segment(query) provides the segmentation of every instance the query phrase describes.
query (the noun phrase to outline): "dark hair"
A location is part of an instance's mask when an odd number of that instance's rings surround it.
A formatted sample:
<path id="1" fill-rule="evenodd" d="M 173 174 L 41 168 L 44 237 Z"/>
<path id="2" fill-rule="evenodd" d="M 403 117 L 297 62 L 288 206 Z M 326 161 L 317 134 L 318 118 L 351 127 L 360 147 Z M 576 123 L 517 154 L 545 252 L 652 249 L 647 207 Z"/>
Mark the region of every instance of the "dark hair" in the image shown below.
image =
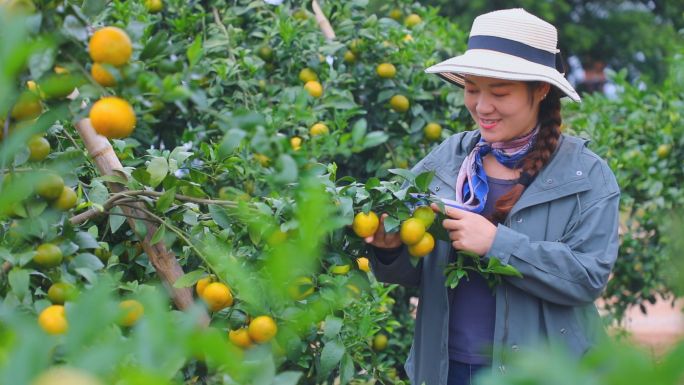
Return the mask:
<path id="1" fill-rule="evenodd" d="M 545 98 L 541 101 L 538 116 L 538 120 L 540 124 L 540 130 L 537 136 L 534 147 L 523 160 L 523 165 L 522 170 L 534 178 L 544 166 L 548 163 L 558 144 L 561 132 L 560 129 L 562 123 L 560 98 L 562 94 L 556 87 L 551 86 Z M 500 223 L 504 221 L 511 210 L 522 194 L 525 188 L 523 184 L 518 183 L 505 194 L 496 201 L 494 211 L 492 218 L 496 223 Z M 534 90 L 541 85 L 539 82 L 529 82 L 528 89 L 532 96 Z"/>

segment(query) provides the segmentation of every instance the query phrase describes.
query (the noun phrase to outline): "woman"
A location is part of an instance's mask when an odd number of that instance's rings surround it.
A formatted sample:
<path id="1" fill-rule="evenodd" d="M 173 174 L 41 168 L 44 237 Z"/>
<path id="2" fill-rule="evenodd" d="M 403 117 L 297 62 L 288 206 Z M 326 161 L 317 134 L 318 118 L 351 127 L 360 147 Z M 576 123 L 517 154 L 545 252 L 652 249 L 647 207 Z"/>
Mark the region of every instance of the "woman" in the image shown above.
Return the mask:
<path id="1" fill-rule="evenodd" d="M 433 252 L 413 267 L 397 233 L 384 233 L 383 226 L 367 240 L 376 251 L 370 265 L 379 281 L 420 287 L 420 294 L 414 339 L 406 365 L 407 372 L 413 384 L 442 385 L 469 384 L 474 373 L 486 367 L 505 374 L 507 361 L 514 355 L 545 340 L 562 344 L 576 357 L 581 357 L 603 333 L 594 301 L 605 287 L 618 250 L 618 215 L 619 189 L 613 174 L 604 161 L 587 149 L 585 140 L 561 134 L 561 97 L 566 96 L 579 103 L 580 98 L 558 69 L 557 32 L 552 25 L 518 8 L 484 14 L 474 20 L 466 53 L 426 69 L 465 89 L 464 103 L 480 129 L 455 134 L 440 145 L 412 169 L 414 173 L 435 171 L 430 189 L 438 196 L 458 200 L 464 209 L 448 208 L 443 224 L 452 242 L 438 241 Z M 481 276 L 472 273 L 453 290 L 445 288 L 444 266 L 453 261 L 456 250 L 466 250 L 481 256 L 485 263 L 492 257 L 522 273 L 523 278 L 507 277 L 491 291 Z"/>

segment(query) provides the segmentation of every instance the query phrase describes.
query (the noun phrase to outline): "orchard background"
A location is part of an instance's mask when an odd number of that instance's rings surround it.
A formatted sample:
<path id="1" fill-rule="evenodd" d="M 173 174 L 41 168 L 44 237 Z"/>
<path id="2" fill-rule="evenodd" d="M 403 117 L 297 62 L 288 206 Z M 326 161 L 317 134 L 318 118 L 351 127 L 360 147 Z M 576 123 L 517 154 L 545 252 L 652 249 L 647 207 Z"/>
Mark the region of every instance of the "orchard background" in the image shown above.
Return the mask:
<path id="1" fill-rule="evenodd" d="M 405 187 L 423 191 L 431 176 L 412 176 L 407 170 L 450 134 L 473 128 L 458 89 L 422 72 L 425 67 L 464 51 L 468 28 L 440 15 L 439 9 L 411 2 L 326 1 L 319 3 L 336 36 L 324 35 L 309 2 L 144 0 L 140 1 L 1 0 L 0 4 L 0 179 L 0 295 L 0 384 L 245 384 L 402 383 L 413 327 L 413 290 L 376 282 L 364 259 L 371 252 L 349 226 L 359 211 L 391 212 L 390 230 L 409 216 Z M 585 96 L 582 105 L 565 104 L 564 132 L 592 138 L 591 148 L 609 161 L 622 189 L 622 245 L 614 274 L 604 295 L 608 321 L 621 320 L 627 308 L 681 295 L 681 226 L 675 214 L 684 202 L 683 177 L 684 48 L 672 42 L 665 55 L 662 78 L 633 85 L 627 70 L 614 74 L 620 97 Z M 590 370 L 610 360 L 617 363 L 601 373 L 601 383 L 675 383 L 681 376 L 682 345 L 654 362 L 636 348 L 606 345 L 579 368 L 568 364 L 558 352 L 544 369 L 534 366 L 535 356 L 507 383 L 532 383 L 555 376 L 576 384 L 598 375 Z M 92 36 L 104 27 L 119 27 L 130 39 L 132 51 L 94 62 Z M 101 142 L 88 140 L 89 119 L 119 122 L 109 128 L 113 153 Z M 120 103 L 92 112 L 95 102 L 111 95 L 124 100 Z M 102 172 L 117 159 L 123 167 L 112 174 Z M 131 136 L 124 131 L 136 121 Z"/>

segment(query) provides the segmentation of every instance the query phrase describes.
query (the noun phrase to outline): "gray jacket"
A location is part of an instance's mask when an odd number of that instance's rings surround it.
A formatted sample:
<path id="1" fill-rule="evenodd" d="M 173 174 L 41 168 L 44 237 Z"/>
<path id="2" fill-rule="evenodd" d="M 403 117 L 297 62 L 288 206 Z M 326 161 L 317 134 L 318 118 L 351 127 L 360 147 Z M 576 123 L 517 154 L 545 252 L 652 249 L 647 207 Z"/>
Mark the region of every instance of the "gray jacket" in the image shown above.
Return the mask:
<path id="1" fill-rule="evenodd" d="M 580 358 L 604 333 L 594 301 L 604 289 L 618 252 L 618 222 L 619 188 L 612 172 L 603 160 L 586 148 L 586 140 L 563 135 L 551 160 L 522 195 L 503 224 L 498 225 L 493 245 L 484 258 L 497 257 L 504 265 L 510 264 L 522 273 L 523 278 L 506 278 L 496 289 L 496 314 L 492 369 L 505 374 L 510 356 L 545 341 L 557 342 L 565 346 L 573 356 Z M 419 287 L 419 302 L 413 342 L 405 368 L 413 384 L 446 385 L 448 370 L 448 296 L 443 270 L 453 250 L 449 242 L 438 241 L 432 253 L 422 259 L 416 267 L 411 264 L 405 246 L 391 264 L 384 264 L 376 258 L 371 258 L 372 269 L 377 279 L 384 282 Z M 454 135 L 441 144 L 411 170 L 416 173 L 432 170 L 436 173 L 429 189 L 440 196 L 453 199 L 456 177 L 461 163 L 479 139 L 479 131 L 469 131 Z"/>

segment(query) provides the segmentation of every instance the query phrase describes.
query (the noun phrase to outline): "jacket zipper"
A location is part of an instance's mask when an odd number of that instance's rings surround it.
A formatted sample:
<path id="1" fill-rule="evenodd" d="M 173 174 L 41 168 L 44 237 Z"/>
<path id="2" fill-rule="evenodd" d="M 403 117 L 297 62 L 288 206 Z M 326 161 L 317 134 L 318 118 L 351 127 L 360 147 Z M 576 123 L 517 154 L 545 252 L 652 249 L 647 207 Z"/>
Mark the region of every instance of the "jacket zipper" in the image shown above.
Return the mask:
<path id="1" fill-rule="evenodd" d="M 502 341 L 502 346 L 500 350 L 500 364 L 499 369 L 501 374 L 505 374 L 506 370 L 505 364 L 506 360 L 506 352 L 508 340 L 509 322 L 509 305 L 508 292 L 507 285 L 502 282 L 504 291 L 504 327 Z M 511 218 L 510 214 L 506 220 L 506 226 L 510 228 L 511 226 Z"/>

